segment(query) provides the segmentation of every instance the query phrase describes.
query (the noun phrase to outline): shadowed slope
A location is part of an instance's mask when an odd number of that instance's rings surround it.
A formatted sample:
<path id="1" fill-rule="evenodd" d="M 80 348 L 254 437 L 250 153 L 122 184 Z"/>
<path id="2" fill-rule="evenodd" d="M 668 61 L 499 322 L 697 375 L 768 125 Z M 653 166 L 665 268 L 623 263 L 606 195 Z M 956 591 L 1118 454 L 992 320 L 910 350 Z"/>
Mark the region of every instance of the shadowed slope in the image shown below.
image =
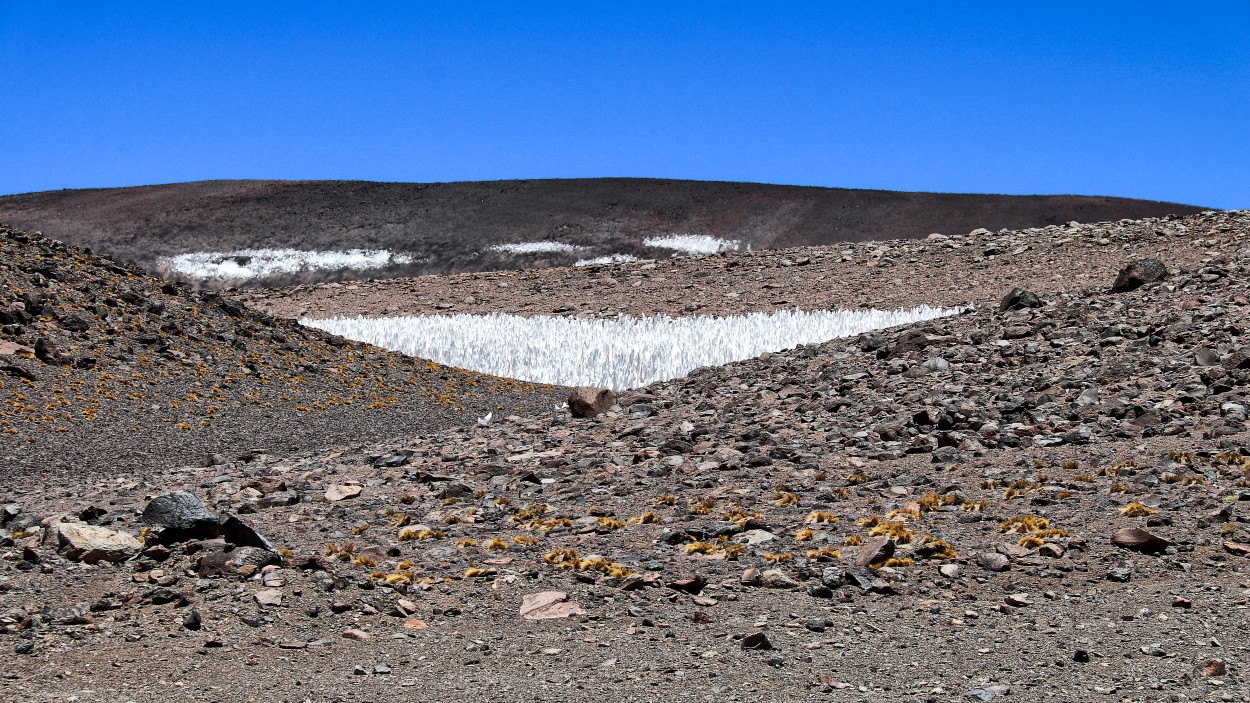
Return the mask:
<path id="1" fill-rule="evenodd" d="M 473 421 L 487 412 L 503 413 L 544 411 L 561 398 L 560 389 L 513 382 L 383 351 L 250 310 L 215 293 L 195 293 L 61 243 L 0 226 L 0 436 L 0 483 L 34 473 L 112 473 L 202 462 L 210 453 L 234 456 L 241 452 L 282 452 L 427 432 Z"/>

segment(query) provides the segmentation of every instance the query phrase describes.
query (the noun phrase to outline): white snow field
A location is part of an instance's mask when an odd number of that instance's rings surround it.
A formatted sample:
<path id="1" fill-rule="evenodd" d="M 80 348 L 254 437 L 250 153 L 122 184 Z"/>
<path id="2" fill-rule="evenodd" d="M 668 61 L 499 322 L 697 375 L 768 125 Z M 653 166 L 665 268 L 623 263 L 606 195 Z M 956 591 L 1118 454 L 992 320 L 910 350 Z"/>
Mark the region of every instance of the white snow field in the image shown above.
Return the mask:
<path id="1" fill-rule="evenodd" d="M 303 319 L 300 323 L 351 339 L 440 363 L 519 380 L 573 386 L 593 386 L 623 390 L 683 376 L 694 369 L 751 358 L 765 352 L 773 352 L 874 330 L 957 314 L 959 310 L 922 306 L 908 310 L 781 311 L 726 317 L 622 317 L 610 320 L 539 316 L 528 318 L 503 314 Z"/>
<path id="2" fill-rule="evenodd" d="M 625 254 L 612 254 L 610 255 L 578 260 L 574 265 L 579 266 L 598 265 L 630 262 L 639 260 L 636 256 Z"/>
<path id="3" fill-rule="evenodd" d="M 333 251 L 305 251 L 290 249 L 244 249 L 230 252 L 194 252 L 161 259 L 159 263 L 178 273 L 200 280 L 231 280 L 261 278 L 275 274 L 287 274 L 305 271 L 352 269 L 359 270 L 382 268 L 392 264 L 412 263 L 412 257 L 383 250 L 368 250 L 356 249 Z"/>
<path id="4" fill-rule="evenodd" d="M 743 244 L 737 240 L 729 240 L 706 235 L 694 235 L 684 234 L 659 237 L 648 237 L 643 240 L 643 244 L 648 247 L 669 249 L 682 254 L 695 255 L 708 255 L 728 251 L 738 251 Z"/>
<path id="5" fill-rule="evenodd" d="M 494 251 L 515 254 L 558 253 L 582 251 L 585 247 L 552 241 L 542 241 L 538 242 L 499 244 L 488 247 L 488 251 Z"/>

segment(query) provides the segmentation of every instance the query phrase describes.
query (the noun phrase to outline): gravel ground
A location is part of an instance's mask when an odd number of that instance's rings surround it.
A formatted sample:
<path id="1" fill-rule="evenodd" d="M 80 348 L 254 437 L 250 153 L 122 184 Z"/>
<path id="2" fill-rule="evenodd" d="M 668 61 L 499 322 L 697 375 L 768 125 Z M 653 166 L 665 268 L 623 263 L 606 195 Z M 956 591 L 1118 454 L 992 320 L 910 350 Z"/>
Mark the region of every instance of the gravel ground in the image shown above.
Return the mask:
<path id="1" fill-rule="evenodd" d="M 491 422 L 283 453 L 225 456 L 221 464 L 118 472 L 107 481 L 48 484 L 23 475 L 0 491 L 0 696 L 6 700 L 383 700 L 403 695 L 451 701 L 475 695 L 505 700 L 768 700 L 907 701 L 981 700 L 1248 701 L 1245 613 L 1250 601 L 1250 451 L 1246 451 L 1250 272 L 1247 213 L 1222 213 L 1170 221 L 1166 235 L 1159 223 L 1108 225 L 1104 245 L 1031 237 L 1055 262 L 1107 251 L 1098 280 L 1030 279 L 1032 269 L 1002 267 L 995 282 L 967 296 L 979 309 L 956 317 L 762 356 L 619 395 L 601 415 L 573 418 L 567 409 L 498 416 Z M 1141 262 L 1113 293 L 1116 255 L 1162 254 L 1164 265 Z M 156 507 L 176 500 L 186 508 L 177 519 Z M 729 263 L 717 260 L 662 262 L 667 267 Z M 1016 284 L 1027 290 L 998 302 Z"/>
<path id="2" fill-rule="evenodd" d="M 779 309 L 898 308 L 996 303 L 1011 285 L 1041 291 L 1104 289 L 1127 260 L 1150 256 L 1174 266 L 1193 266 L 1228 249 L 1250 219 L 1246 212 L 1213 212 L 1202 215 L 1095 224 L 1081 224 L 992 233 L 984 230 L 938 239 L 850 243 L 843 245 L 662 259 L 609 265 L 425 277 L 235 291 L 237 299 L 280 316 L 325 318 L 340 315 L 395 315 L 502 312 L 521 315 L 563 315 L 609 317 L 618 315 L 731 315 Z"/>

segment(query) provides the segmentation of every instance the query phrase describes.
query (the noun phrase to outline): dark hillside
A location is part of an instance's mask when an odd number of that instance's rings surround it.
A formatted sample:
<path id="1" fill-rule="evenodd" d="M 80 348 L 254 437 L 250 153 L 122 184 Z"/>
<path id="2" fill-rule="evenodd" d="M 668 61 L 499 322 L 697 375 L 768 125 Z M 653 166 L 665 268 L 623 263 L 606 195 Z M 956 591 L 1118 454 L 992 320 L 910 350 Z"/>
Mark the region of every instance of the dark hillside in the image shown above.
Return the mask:
<path id="1" fill-rule="evenodd" d="M 1201 208 L 1178 204 L 1094 196 L 1024 196 L 919 193 L 718 182 L 606 178 L 418 184 L 347 181 L 214 181 L 109 189 L 51 191 L 0 197 L 0 221 L 157 269 L 159 258 L 193 251 L 229 251 L 247 248 L 342 249 L 383 249 L 412 255 L 415 263 L 365 272 L 323 272 L 267 281 L 281 283 L 537 267 L 571 263 L 578 258 L 618 254 L 657 258 L 672 252 L 643 246 L 644 237 L 677 234 L 709 235 L 739 241 L 755 249 L 869 240 L 918 238 L 933 232 L 958 235 L 980 227 L 1021 229 L 1075 221 L 1094 222 L 1200 212 Z M 586 247 L 577 253 L 513 255 L 486 251 L 492 244 L 553 241 Z"/>

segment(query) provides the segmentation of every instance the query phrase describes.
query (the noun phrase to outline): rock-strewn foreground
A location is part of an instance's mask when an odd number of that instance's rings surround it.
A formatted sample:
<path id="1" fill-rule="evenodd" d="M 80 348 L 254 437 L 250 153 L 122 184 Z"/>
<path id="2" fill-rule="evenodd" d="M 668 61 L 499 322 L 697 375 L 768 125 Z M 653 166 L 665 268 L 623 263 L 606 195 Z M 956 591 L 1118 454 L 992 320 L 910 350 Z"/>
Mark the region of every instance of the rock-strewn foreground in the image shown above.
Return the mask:
<path id="1" fill-rule="evenodd" d="M 1248 602 L 1250 453 L 1245 449 L 1250 356 L 1244 336 L 1250 316 L 1250 213 L 1241 212 L 1062 232 L 995 235 L 1046 258 L 1002 260 L 968 296 L 979 308 L 957 317 L 760 357 L 621 395 L 607 413 L 584 419 L 556 410 L 326 451 L 233 455 L 221 466 L 118 472 L 106 481 L 49 486 L 26 477 L 5 489 L 0 593 L 1 692 L 10 700 L 387 700 L 391 699 L 612 700 L 1124 701 L 1249 700 L 1250 652 L 1243 636 Z M 891 245 L 902 261 L 950 256 L 951 241 Z M 818 262 L 817 251 L 791 255 L 778 286 Z M 1165 263 L 1142 262 L 1110 293 L 1118 268 L 1147 256 Z M 1085 258 L 1098 277 L 1083 280 L 1068 274 Z M 728 264 L 732 257 L 665 265 Z"/>

